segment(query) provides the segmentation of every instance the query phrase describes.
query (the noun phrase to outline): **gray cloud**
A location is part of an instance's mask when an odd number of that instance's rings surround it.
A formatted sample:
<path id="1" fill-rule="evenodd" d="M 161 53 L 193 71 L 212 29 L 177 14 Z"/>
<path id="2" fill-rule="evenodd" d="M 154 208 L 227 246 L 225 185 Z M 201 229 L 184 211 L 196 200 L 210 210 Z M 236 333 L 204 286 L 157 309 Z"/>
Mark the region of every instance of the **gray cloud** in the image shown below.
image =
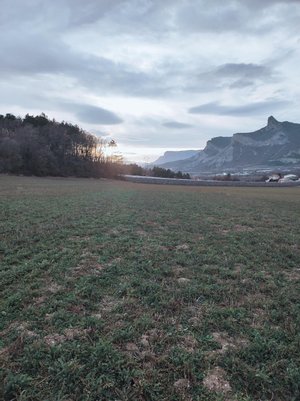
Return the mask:
<path id="1" fill-rule="evenodd" d="M 282 111 L 284 120 L 298 117 L 299 91 L 299 32 L 300 0 L 210 0 L 86 0 L 83 7 L 83 0 L 0 0 L 0 51 L 2 55 L 0 66 L 0 104 L 3 113 L 16 110 L 16 113 L 44 111 L 53 117 L 71 119 L 89 128 L 89 124 L 102 135 L 103 129 L 94 125 L 110 125 L 109 130 L 119 143 L 118 135 L 129 143 L 136 142 L 150 147 L 175 146 L 201 147 L 199 132 L 203 141 L 214 135 L 230 134 L 240 127 L 232 126 L 237 120 L 226 118 L 226 129 L 223 116 L 241 117 L 241 125 L 246 124 L 245 115 L 259 123 L 262 115 Z M 188 104 L 200 105 L 189 110 L 191 114 L 199 114 L 201 118 L 190 115 L 191 124 L 185 123 Z M 235 106 L 241 99 L 258 99 L 255 103 Z M 116 106 L 108 110 L 95 105 L 113 104 L 115 98 Z M 188 129 L 188 135 L 182 135 L 183 129 Z M 221 116 L 213 119 L 205 114 Z M 113 127 L 122 123 L 122 127 Z"/>
<path id="2" fill-rule="evenodd" d="M 228 63 L 220 66 L 215 70 L 215 74 L 220 76 L 227 77 L 241 77 L 250 79 L 252 78 L 256 79 L 257 78 L 265 78 L 273 74 L 269 67 L 252 63 Z"/>
<path id="3" fill-rule="evenodd" d="M 266 113 L 286 107 L 289 105 L 289 101 L 277 100 L 267 100 L 258 102 L 251 103 L 239 106 L 226 106 L 222 105 L 218 102 L 212 102 L 193 107 L 188 110 L 190 114 L 210 114 L 224 116 L 242 116 L 259 115 L 263 115 Z"/>
<path id="4" fill-rule="evenodd" d="M 2 8 L 0 52 L 4 55 L 0 67 L 1 75 L 8 77 L 48 74 L 64 76 L 74 79 L 74 84 L 95 92 L 123 94 L 129 96 L 147 97 L 168 96 L 184 92 L 189 93 L 214 90 L 226 86 L 233 89 L 250 87 L 263 79 L 269 79 L 272 75 L 269 67 L 253 63 L 227 63 L 205 73 L 198 73 L 198 62 L 194 60 L 194 65 L 187 68 L 185 63 L 171 60 L 168 64 L 163 62 L 159 67 L 146 71 L 134 63 L 116 62 L 104 54 L 100 56 L 76 49 L 76 43 L 71 47 L 65 39 L 65 33 L 71 30 L 93 26 L 96 32 L 103 30 L 104 35 L 111 36 L 112 45 L 116 35 L 126 32 L 131 36 L 139 34 L 149 27 L 150 37 L 146 36 L 146 41 L 154 41 L 154 36 L 164 37 L 167 33 L 174 32 L 180 35 L 186 23 L 192 29 L 194 22 L 198 32 L 209 30 L 216 32 L 229 29 L 244 30 L 238 27 L 249 20 L 249 9 L 253 10 L 250 1 L 241 2 L 233 1 L 222 4 L 214 0 L 209 7 L 203 7 L 203 0 L 166 1 L 124 0 L 87 0 L 83 8 L 81 0 L 63 0 L 59 3 L 42 0 L 29 0 L 25 3 L 17 0 L 14 9 L 8 0 L 3 0 Z M 264 0 L 262 6 L 269 7 L 281 1 Z M 259 26 L 259 17 L 254 25 Z M 275 13 L 278 18 L 282 13 Z M 288 26 L 288 19 L 283 23 Z M 155 35 L 153 30 L 155 25 Z"/>
<path id="5" fill-rule="evenodd" d="M 49 74 L 64 76 L 74 79 L 76 84 L 94 91 L 101 91 L 108 93 L 122 93 L 132 96 L 155 96 L 163 94 L 167 89 L 164 74 L 159 72 L 146 73 L 134 65 L 115 61 L 107 57 L 77 50 L 76 46 L 70 46 L 65 40 L 63 35 L 73 27 L 77 29 L 82 25 L 88 25 L 104 17 L 110 12 L 116 9 L 118 14 L 120 7 L 127 16 L 125 5 L 129 6 L 130 2 L 122 0 L 104 0 L 100 2 L 93 0 L 88 0 L 83 8 L 80 0 L 64 0 L 59 3 L 40 0 L 28 0 L 25 7 L 24 2 L 17 1 L 13 8 L 10 2 L 4 0 L 0 20 L 0 32 L 1 36 L 0 47 L 1 54 L 5 54 L 0 65 L 0 71 L 3 77 L 10 79 L 17 76 L 26 77 Z"/>
<path id="6" fill-rule="evenodd" d="M 1 4 L 0 25 L 5 25 L 9 26 L 20 23 L 25 24 L 30 20 L 33 24 L 31 30 L 39 29 L 43 23 L 42 30 L 51 30 L 54 25 L 62 30 L 70 27 L 84 25 L 93 23 L 104 17 L 108 13 L 121 5 L 125 0 L 85 0 L 83 8 L 81 0 L 61 0 L 58 2 L 54 1 L 50 2 L 47 0 L 26 0 L 26 3 L 22 0 L 14 0 L 13 7 L 10 0 L 1 0 Z"/>
<path id="7" fill-rule="evenodd" d="M 187 0 L 180 4 L 183 6 L 177 8 L 176 18 L 176 22 L 182 30 L 197 32 L 211 32 L 218 33 L 227 32 L 231 33 L 238 32 L 238 34 L 249 33 L 257 35 L 261 35 L 277 28 L 276 24 L 286 25 L 286 16 L 291 17 L 291 5 L 298 6 L 299 0 L 246 0 L 242 1 L 238 0 L 232 0 L 225 2 L 221 2 L 218 0 L 211 0 L 208 7 L 205 0 L 198 1 L 195 7 L 195 0 Z M 275 9 L 277 5 L 281 5 L 281 10 L 274 13 L 273 17 L 270 21 L 269 14 L 272 8 Z"/>
<path id="8" fill-rule="evenodd" d="M 98 88 L 105 91 L 130 94 L 131 96 L 138 95 L 144 96 L 153 94 L 160 89 L 160 94 L 164 91 L 161 79 L 158 74 L 149 75 L 134 69 L 130 66 L 123 63 L 116 63 L 106 58 L 87 54 L 83 54 L 75 51 L 61 41 L 47 36 L 41 36 L 33 34 L 28 34 L 24 36 L 15 33 L 10 36 L 3 39 L 0 43 L 0 53 L 8 55 L 2 59 L 0 66 L 0 70 L 2 74 L 11 77 L 18 75 L 21 76 L 30 76 L 34 74 L 59 74 L 74 78 L 80 85 L 94 90 Z"/>
<path id="9" fill-rule="evenodd" d="M 208 91 L 227 87 L 232 89 L 249 87 L 262 82 L 270 82 L 275 78 L 276 74 L 269 66 L 260 64 L 250 63 L 227 63 L 217 66 L 212 69 L 197 75 L 193 80 L 193 86 L 189 89 L 192 91 L 204 90 Z"/>
<path id="10" fill-rule="evenodd" d="M 237 80 L 228 86 L 232 89 L 243 89 L 248 87 L 252 87 L 255 83 L 256 82 L 246 79 L 239 79 Z"/>
<path id="11" fill-rule="evenodd" d="M 173 129 L 185 129 L 193 127 L 193 125 L 185 123 L 183 123 L 175 121 L 170 121 L 162 124 L 165 127 Z"/>
<path id="12" fill-rule="evenodd" d="M 65 109 L 69 109 L 70 111 L 74 112 L 78 119 L 83 122 L 91 124 L 114 125 L 122 123 L 123 121 L 118 115 L 109 110 L 98 107 L 92 105 L 72 103 L 62 103 L 62 105 Z"/>

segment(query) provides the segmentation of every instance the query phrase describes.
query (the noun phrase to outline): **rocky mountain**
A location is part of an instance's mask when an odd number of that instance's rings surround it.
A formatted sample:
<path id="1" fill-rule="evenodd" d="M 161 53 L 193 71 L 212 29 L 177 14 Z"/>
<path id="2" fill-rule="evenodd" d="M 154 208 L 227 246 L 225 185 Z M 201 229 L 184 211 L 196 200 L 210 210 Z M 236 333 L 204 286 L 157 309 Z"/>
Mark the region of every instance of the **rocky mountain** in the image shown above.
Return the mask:
<path id="1" fill-rule="evenodd" d="M 220 172 L 226 170 L 238 170 L 247 168 L 250 169 L 266 167 L 267 168 L 285 166 L 300 166 L 300 124 L 293 123 L 285 121 L 281 122 L 277 121 L 273 116 L 270 116 L 265 127 L 253 132 L 245 133 L 237 133 L 230 137 L 216 137 L 208 141 L 205 148 L 190 158 L 173 162 L 164 163 L 162 167 L 191 173 L 195 174 L 203 172 Z"/>
<path id="2" fill-rule="evenodd" d="M 199 153 L 199 150 L 184 150 L 182 151 L 166 151 L 163 156 L 159 157 L 158 159 L 151 163 L 151 165 L 160 166 L 165 163 L 174 162 L 179 160 L 183 160 L 191 157 Z"/>

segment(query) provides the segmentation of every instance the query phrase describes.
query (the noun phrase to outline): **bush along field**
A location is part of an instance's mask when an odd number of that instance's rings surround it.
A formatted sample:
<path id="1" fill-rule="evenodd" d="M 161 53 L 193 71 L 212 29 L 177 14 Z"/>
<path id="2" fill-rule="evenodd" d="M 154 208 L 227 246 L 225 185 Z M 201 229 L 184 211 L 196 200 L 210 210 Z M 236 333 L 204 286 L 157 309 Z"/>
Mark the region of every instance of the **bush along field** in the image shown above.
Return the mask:
<path id="1" fill-rule="evenodd" d="M 0 400 L 41 401 L 195 400 L 200 401 L 296 401 L 300 399 L 300 310 L 299 306 L 300 272 L 300 188 L 205 188 L 156 186 L 113 181 L 82 179 L 56 179 L 0 176 L 0 263 L 1 267 L 0 336 Z"/>

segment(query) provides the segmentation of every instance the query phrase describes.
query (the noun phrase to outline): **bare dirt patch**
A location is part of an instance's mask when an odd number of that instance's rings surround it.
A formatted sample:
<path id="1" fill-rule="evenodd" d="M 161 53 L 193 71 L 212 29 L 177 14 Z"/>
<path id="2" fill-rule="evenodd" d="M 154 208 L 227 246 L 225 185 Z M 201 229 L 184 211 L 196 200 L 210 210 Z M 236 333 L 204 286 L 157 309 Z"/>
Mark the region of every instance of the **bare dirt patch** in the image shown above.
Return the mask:
<path id="1" fill-rule="evenodd" d="M 183 285 L 188 285 L 186 284 L 190 283 L 191 280 L 187 278 L 183 277 L 181 277 L 177 279 L 178 284 Z"/>
<path id="2" fill-rule="evenodd" d="M 66 337 L 63 335 L 57 334 L 59 333 L 53 333 L 55 334 L 50 334 L 44 337 L 44 342 L 49 346 L 54 346 L 58 344 L 62 343 L 66 341 Z"/>
<path id="3" fill-rule="evenodd" d="M 174 388 L 180 393 L 184 392 L 188 389 L 190 388 L 190 381 L 187 379 L 183 379 L 185 378 L 177 380 L 174 384 Z"/>
<path id="4" fill-rule="evenodd" d="M 190 248 L 188 244 L 184 243 L 185 244 L 180 244 L 176 246 L 175 247 L 176 250 L 188 250 Z"/>
<path id="5" fill-rule="evenodd" d="M 218 343 L 221 347 L 220 349 L 216 350 L 214 350 L 208 353 L 209 356 L 220 355 L 225 354 L 227 351 L 232 350 L 237 350 L 242 348 L 248 345 L 248 341 L 247 340 L 240 337 L 233 338 L 229 336 L 226 332 L 215 332 L 211 334 L 214 340 L 214 341 Z"/>
<path id="6" fill-rule="evenodd" d="M 55 294 L 62 290 L 64 287 L 54 282 L 51 282 L 46 288 L 46 290 L 52 294 Z"/>
<path id="7" fill-rule="evenodd" d="M 215 367 L 214 369 L 210 370 L 205 378 L 204 377 L 203 383 L 204 387 L 205 387 L 210 391 L 216 392 L 218 393 L 227 394 L 231 392 L 231 388 L 230 384 L 226 378 L 226 373 L 223 369 L 219 367 Z"/>

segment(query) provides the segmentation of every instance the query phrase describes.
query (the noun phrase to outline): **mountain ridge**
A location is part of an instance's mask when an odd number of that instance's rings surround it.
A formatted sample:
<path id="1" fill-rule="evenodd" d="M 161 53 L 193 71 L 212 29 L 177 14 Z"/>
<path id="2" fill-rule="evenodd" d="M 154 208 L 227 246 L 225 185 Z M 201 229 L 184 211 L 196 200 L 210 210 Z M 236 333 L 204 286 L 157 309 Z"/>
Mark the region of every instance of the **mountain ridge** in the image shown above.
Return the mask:
<path id="1" fill-rule="evenodd" d="M 199 150 L 182 150 L 178 151 L 167 151 L 161 156 L 156 160 L 153 162 L 149 164 L 155 166 L 158 166 L 165 163 L 178 161 L 181 160 L 189 158 L 193 156 L 199 152 Z"/>
<path id="2" fill-rule="evenodd" d="M 237 169 L 261 167 L 282 166 L 300 166 L 300 124 L 286 121 L 280 122 L 276 120 L 273 116 L 270 116 L 265 127 L 252 132 L 236 133 L 229 137 L 215 137 L 207 141 L 206 147 L 191 157 L 182 160 L 160 164 L 161 167 L 188 172 L 194 174 L 205 172 L 216 172 L 225 169 Z"/>

